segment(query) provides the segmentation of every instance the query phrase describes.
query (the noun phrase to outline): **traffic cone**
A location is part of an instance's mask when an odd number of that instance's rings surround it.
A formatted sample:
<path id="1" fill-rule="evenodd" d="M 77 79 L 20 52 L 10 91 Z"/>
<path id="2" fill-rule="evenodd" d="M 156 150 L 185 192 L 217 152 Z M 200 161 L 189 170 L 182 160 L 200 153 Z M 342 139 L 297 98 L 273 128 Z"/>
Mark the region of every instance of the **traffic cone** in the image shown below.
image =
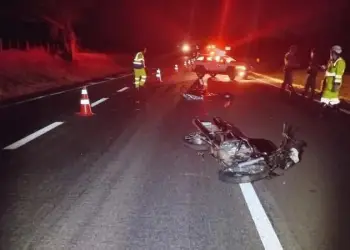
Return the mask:
<path id="1" fill-rule="evenodd" d="M 78 113 L 78 115 L 88 117 L 86 116 L 91 116 L 95 114 L 92 112 L 90 103 L 87 90 L 86 87 L 84 87 L 81 92 L 80 109 L 80 113 Z"/>

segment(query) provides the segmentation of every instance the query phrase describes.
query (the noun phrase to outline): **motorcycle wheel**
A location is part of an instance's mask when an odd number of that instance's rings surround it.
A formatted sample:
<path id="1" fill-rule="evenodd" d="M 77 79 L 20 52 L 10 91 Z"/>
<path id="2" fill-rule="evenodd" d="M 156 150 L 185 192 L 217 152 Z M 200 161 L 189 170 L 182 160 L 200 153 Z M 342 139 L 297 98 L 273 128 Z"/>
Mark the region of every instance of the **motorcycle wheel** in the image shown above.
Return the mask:
<path id="1" fill-rule="evenodd" d="M 265 178 L 268 177 L 269 173 L 269 169 L 267 168 L 265 168 L 265 170 L 259 173 L 255 174 L 253 174 L 238 172 L 225 171 L 225 169 L 219 170 L 218 174 L 219 178 L 222 182 L 233 184 L 248 183 L 257 181 Z"/>
<path id="2" fill-rule="evenodd" d="M 185 145 L 186 146 L 197 151 L 205 151 L 209 150 L 210 146 L 204 141 L 200 140 L 197 136 L 198 136 L 198 133 L 196 132 L 194 132 L 189 134 L 185 136 L 184 136 L 183 140 Z"/>

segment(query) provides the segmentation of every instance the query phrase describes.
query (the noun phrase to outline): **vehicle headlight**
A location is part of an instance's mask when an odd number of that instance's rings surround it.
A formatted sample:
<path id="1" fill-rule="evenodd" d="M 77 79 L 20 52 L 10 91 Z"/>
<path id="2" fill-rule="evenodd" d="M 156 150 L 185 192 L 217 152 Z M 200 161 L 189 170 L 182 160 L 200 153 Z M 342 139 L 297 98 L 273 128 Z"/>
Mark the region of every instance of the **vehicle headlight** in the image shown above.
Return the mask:
<path id="1" fill-rule="evenodd" d="M 236 66 L 236 69 L 239 70 L 246 71 L 247 70 L 246 66 L 240 65 L 241 66 Z"/>
<path id="2" fill-rule="evenodd" d="M 182 47 L 182 51 L 185 52 L 185 53 L 190 51 L 190 46 L 188 44 L 184 44 Z"/>

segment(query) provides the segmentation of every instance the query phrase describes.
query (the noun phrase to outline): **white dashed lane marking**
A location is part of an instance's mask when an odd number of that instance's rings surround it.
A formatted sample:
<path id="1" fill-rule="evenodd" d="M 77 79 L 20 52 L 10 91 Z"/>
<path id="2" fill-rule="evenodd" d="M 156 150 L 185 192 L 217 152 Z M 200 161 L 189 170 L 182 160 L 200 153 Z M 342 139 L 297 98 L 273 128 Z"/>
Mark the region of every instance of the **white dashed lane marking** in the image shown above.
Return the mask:
<path id="1" fill-rule="evenodd" d="M 127 90 L 128 89 L 130 88 L 128 87 L 124 87 L 120 89 L 116 92 L 123 92 Z"/>
<path id="2" fill-rule="evenodd" d="M 94 107 L 100 104 L 101 103 L 106 102 L 104 101 L 108 100 L 108 98 L 102 98 L 96 101 L 91 104 L 91 107 Z"/>
<path id="3" fill-rule="evenodd" d="M 29 135 L 20 140 L 19 140 L 8 146 L 3 149 L 7 150 L 13 150 L 17 149 L 22 146 L 35 139 L 46 133 L 63 124 L 65 122 L 55 122 L 51 124 Z"/>

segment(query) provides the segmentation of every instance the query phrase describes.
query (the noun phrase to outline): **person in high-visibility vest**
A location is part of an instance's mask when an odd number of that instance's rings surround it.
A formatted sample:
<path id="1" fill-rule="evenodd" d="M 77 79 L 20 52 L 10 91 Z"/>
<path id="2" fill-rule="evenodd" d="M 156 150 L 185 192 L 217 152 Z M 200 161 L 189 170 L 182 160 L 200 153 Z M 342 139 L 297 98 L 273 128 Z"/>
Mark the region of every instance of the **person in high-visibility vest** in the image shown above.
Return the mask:
<path id="1" fill-rule="evenodd" d="M 324 88 L 320 102 L 326 105 L 332 105 L 330 106 L 336 105 L 340 103 L 339 97 L 339 93 L 342 83 L 344 73 L 346 68 L 346 64 L 345 60 L 341 57 L 342 49 L 339 45 L 336 45 L 331 48 L 330 53 L 330 58 L 327 65 L 322 68 L 326 70 L 324 80 Z"/>
<path id="2" fill-rule="evenodd" d="M 134 83 L 136 88 L 139 89 L 139 87 L 143 87 L 144 86 L 147 79 L 147 76 L 145 68 L 145 60 L 144 55 L 146 52 L 146 47 L 143 52 L 138 52 L 135 57 L 133 62 L 134 74 L 135 80 L 134 78 Z"/>
<path id="3" fill-rule="evenodd" d="M 178 70 L 178 65 L 177 64 L 174 66 L 175 72 L 178 72 L 179 68 Z"/>

